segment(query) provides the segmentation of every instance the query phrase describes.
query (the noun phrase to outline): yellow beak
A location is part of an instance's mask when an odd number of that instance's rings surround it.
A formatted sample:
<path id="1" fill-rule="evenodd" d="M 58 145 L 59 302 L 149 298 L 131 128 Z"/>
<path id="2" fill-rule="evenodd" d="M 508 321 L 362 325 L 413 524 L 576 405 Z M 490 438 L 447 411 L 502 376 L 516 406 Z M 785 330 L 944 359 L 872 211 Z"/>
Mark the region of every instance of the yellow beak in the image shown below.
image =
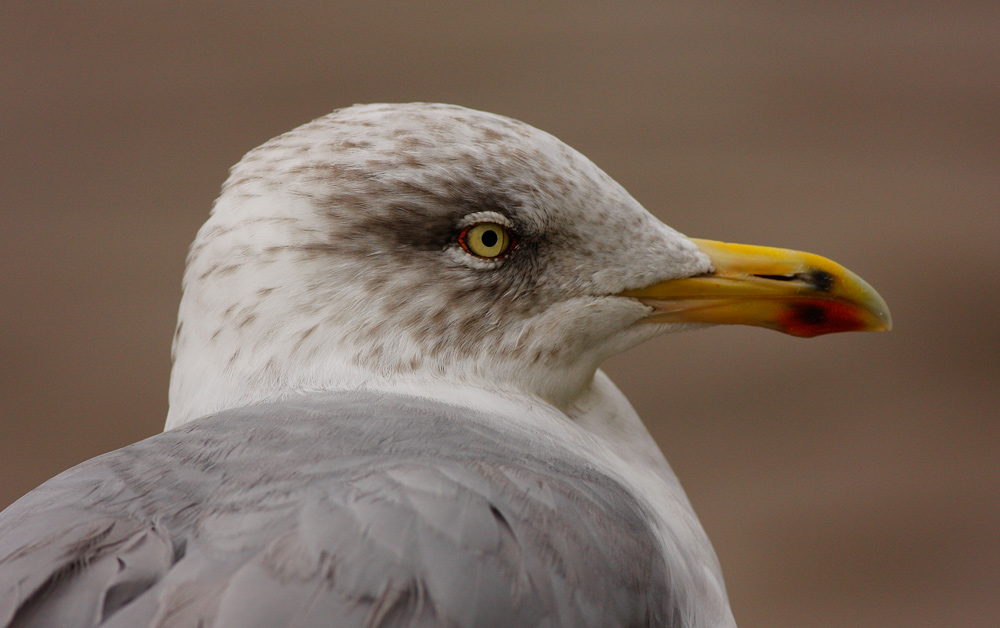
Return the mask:
<path id="1" fill-rule="evenodd" d="M 641 289 L 626 291 L 620 296 L 633 297 L 655 309 L 645 321 L 662 323 L 691 322 L 760 326 L 796 336 L 807 337 L 846 331 L 884 331 L 892 328 L 891 316 L 885 301 L 867 282 L 837 263 L 817 255 L 792 250 L 692 239 L 712 260 L 714 271 L 704 275 L 660 282 Z"/>

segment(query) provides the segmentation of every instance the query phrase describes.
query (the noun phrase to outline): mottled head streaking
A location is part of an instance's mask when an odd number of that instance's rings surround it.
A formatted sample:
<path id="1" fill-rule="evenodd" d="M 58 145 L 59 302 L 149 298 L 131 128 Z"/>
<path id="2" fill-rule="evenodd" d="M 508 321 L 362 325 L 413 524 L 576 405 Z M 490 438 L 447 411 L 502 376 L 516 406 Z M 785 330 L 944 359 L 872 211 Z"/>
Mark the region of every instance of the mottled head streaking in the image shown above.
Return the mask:
<path id="1" fill-rule="evenodd" d="M 248 153 L 234 169 L 190 252 L 175 342 L 168 428 L 227 407 L 276 398 L 295 391 L 381 385 L 402 379 L 465 383 L 532 394 L 557 405 L 568 403 L 587 385 L 602 359 L 663 331 L 668 325 L 635 325 L 650 309 L 637 301 L 613 295 L 660 281 L 709 271 L 710 261 L 692 242 L 658 221 L 592 162 L 551 135 L 511 119 L 454 106 L 419 104 L 359 105 L 334 112 L 269 141 Z"/>

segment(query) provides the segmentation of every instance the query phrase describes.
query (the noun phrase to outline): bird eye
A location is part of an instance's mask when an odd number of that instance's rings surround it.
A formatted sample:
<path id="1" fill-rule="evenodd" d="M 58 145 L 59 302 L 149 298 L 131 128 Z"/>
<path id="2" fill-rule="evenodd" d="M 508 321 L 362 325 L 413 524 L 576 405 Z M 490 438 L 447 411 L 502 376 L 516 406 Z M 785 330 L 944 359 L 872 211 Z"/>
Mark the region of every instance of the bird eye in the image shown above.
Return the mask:
<path id="1" fill-rule="evenodd" d="M 506 254 L 512 245 L 513 239 L 507 227 L 493 222 L 485 222 L 472 225 L 464 229 L 459 236 L 459 242 L 463 249 L 469 253 L 481 258 L 493 259 L 498 258 Z"/>

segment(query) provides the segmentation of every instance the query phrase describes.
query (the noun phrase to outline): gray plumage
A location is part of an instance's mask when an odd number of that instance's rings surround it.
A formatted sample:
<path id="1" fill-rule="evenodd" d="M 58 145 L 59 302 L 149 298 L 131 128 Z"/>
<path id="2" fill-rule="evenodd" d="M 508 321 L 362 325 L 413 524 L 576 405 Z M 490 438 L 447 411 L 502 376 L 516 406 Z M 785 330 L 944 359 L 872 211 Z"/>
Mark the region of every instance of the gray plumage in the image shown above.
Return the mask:
<path id="1" fill-rule="evenodd" d="M 18 627 L 212 626 L 216 628 L 355 626 L 677 626 L 662 556 L 642 506 L 618 483 L 560 444 L 491 416 L 427 400 L 359 393 L 320 393 L 279 403 L 223 412 L 80 464 L 30 493 L 0 515 L 0 626 Z"/>

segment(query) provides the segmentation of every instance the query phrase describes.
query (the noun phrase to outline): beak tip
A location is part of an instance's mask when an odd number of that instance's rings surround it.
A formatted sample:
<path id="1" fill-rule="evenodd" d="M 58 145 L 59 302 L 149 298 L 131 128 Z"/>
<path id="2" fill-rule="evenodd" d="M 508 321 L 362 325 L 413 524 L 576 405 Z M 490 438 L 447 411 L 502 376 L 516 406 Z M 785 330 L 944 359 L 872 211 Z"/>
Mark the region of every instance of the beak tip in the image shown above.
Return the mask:
<path id="1" fill-rule="evenodd" d="M 891 331 L 893 328 L 893 324 L 890 313 L 886 309 L 884 312 L 880 312 L 880 316 L 879 317 L 883 325 L 879 328 L 875 329 L 875 331 Z"/>
<path id="2" fill-rule="evenodd" d="M 871 331 L 891 331 L 893 327 L 893 323 L 891 314 L 887 304 L 883 298 L 868 284 L 859 278 L 858 281 L 862 283 L 867 290 L 869 306 L 869 310 L 877 320 L 879 325 L 873 326 Z"/>

